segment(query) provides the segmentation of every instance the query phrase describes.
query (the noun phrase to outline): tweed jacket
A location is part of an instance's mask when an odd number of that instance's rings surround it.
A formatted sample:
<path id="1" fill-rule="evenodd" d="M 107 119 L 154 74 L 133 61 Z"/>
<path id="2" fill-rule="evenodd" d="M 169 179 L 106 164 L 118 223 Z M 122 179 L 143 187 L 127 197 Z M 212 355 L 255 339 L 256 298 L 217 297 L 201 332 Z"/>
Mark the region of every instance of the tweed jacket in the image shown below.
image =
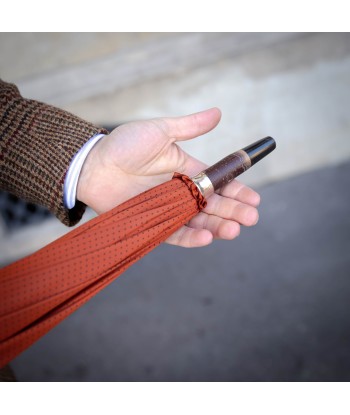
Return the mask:
<path id="1" fill-rule="evenodd" d="M 69 210 L 63 206 L 63 188 L 65 176 L 73 157 L 89 138 L 98 133 L 108 133 L 105 130 L 81 119 L 65 111 L 37 101 L 23 98 L 15 85 L 0 80 L 0 188 L 26 200 L 46 207 L 58 217 L 65 225 L 72 226 L 81 219 L 86 207 L 82 202 L 78 201 L 73 209 Z"/>

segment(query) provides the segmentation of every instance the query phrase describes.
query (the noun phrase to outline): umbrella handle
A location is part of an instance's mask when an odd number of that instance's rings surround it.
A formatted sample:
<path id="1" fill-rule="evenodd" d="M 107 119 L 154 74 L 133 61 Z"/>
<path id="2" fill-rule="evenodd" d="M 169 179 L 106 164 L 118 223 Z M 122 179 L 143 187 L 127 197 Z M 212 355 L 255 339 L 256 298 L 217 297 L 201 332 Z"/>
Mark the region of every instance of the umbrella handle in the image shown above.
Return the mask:
<path id="1" fill-rule="evenodd" d="M 276 148 L 276 141 L 271 137 L 266 137 L 224 158 L 212 166 L 201 172 L 192 178 L 192 180 L 196 185 L 204 197 L 208 197 L 221 187 L 231 182 L 235 178 L 259 161 Z"/>

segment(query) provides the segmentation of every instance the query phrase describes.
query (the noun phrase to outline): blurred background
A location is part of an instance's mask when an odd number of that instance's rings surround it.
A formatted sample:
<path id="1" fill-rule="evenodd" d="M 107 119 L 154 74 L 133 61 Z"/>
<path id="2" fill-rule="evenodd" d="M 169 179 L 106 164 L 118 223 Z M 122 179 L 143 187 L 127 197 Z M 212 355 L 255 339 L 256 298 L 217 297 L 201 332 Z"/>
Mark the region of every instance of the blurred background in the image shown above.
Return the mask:
<path id="1" fill-rule="evenodd" d="M 257 189 L 262 197 L 259 224 L 253 228 L 242 229 L 240 237 L 231 242 L 216 241 L 209 247 L 189 250 L 162 245 L 132 267 L 107 288 L 12 362 L 18 380 L 27 381 L 350 381 L 350 51 L 350 35 L 338 33 L 123 33 L 0 33 L 0 75 L 3 80 L 16 83 L 23 96 L 61 107 L 91 122 L 110 128 L 127 121 L 162 116 L 177 116 L 216 106 L 223 111 L 222 121 L 216 129 L 205 136 L 180 145 L 196 157 L 210 163 L 269 134 L 277 140 L 277 150 L 241 177 L 241 181 Z M 32 252 L 69 231 L 44 209 L 24 202 L 3 192 L 0 196 L 0 266 L 5 265 Z M 95 215 L 87 211 L 84 222 Z"/>

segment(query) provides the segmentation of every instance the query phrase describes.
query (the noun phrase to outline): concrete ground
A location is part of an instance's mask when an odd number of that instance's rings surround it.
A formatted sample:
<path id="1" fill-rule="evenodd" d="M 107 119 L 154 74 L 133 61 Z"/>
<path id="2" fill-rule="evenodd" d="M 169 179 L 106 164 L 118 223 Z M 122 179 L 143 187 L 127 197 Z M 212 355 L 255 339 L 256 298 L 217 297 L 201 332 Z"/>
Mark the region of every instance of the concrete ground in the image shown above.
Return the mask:
<path id="1" fill-rule="evenodd" d="M 207 248 L 190 250 L 163 245 L 136 264 L 111 285 L 12 362 L 18 379 L 22 381 L 341 381 L 350 380 L 350 215 L 350 162 L 333 167 L 328 167 L 260 188 L 262 199 L 259 225 L 250 229 L 244 229 L 237 240 L 229 242 L 216 242 Z"/>

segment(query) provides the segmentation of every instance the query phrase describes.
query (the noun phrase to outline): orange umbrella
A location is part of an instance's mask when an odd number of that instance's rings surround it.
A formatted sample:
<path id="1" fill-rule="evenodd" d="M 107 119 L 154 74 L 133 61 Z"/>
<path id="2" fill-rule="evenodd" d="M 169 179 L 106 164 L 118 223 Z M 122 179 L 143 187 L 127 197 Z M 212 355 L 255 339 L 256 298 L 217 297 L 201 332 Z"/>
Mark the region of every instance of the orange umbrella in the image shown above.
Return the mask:
<path id="1" fill-rule="evenodd" d="M 0 270 L 0 368 L 6 364 L 111 282 L 130 266 L 165 240 L 206 206 L 206 197 L 244 171 L 275 148 L 275 141 L 269 137 L 233 154 L 191 179 L 184 175 L 175 173 L 172 180 L 151 189 L 129 200 L 79 227 L 33 254 Z"/>

